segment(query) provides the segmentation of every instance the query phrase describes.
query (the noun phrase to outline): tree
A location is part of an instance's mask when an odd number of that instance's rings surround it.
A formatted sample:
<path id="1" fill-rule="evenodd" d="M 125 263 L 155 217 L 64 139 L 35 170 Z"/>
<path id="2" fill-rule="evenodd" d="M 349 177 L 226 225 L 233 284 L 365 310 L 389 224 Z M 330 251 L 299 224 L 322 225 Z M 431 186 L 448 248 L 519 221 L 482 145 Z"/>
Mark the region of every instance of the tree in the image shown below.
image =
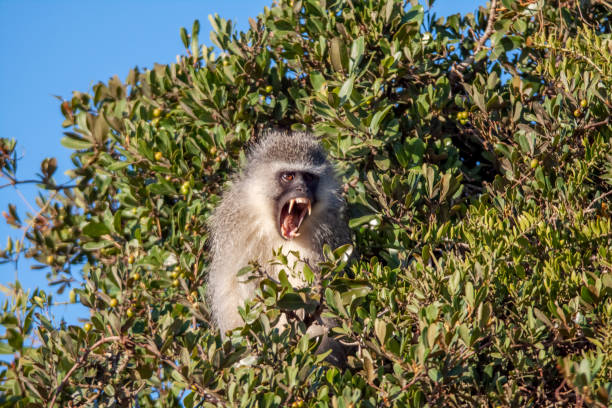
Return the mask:
<path id="1" fill-rule="evenodd" d="M 342 0 L 280 0 L 252 21 L 249 31 L 236 34 L 231 22 L 214 15 L 212 39 L 219 52 L 198 43 L 199 23 L 180 33 L 187 52 L 177 63 L 129 73 L 124 83 L 116 77 L 61 103 L 66 131 L 61 143 L 74 151 L 71 185 L 56 185 L 53 158 L 41 163 L 39 211 L 22 219 L 14 206 L 4 216 L 11 225 L 28 228 L 24 241 L 10 245 L 0 255 L 9 262 L 22 253 L 50 269 L 49 277 L 63 286 L 76 286 L 75 295 L 92 312 L 84 326 L 55 326 L 44 316 L 53 296 L 38 290 L 28 296 L 16 281 L 12 301 L 3 308 L 0 320 L 5 330 L 0 348 L 16 356 L 1 372 L 0 406 L 292 406 L 559 406 L 568 405 L 607 406 L 612 400 L 612 124 L 612 43 L 608 1 L 494 1 L 476 13 L 436 18 L 414 2 Z M 285 282 L 261 281 L 261 295 L 242 310 L 246 324 L 225 341 L 212 329 L 204 293 L 207 267 L 206 221 L 230 175 L 243 159 L 244 145 L 268 126 L 310 130 L 322 138 L 343 179 L 359 259 L 346 266 L 341 249 L 328 249 L 320 274 L 320 291 L 293 288 Z M 356 346 L 347 370 L 330 367 L 313 353 L 317 342 L 304 336 L 304 323 L 292 316 L 285 332 L 272 329 L 281 312 L 303 308 L 312 300 L 324 301 L 341 324 L 333 333 L 341 341 Z M 11 184 L 20 183 L 15 171 L 14 141 L 3 139 L 0 148 L 1 171 Z M 350 279 L 337 272 L 350 268 Z"/>

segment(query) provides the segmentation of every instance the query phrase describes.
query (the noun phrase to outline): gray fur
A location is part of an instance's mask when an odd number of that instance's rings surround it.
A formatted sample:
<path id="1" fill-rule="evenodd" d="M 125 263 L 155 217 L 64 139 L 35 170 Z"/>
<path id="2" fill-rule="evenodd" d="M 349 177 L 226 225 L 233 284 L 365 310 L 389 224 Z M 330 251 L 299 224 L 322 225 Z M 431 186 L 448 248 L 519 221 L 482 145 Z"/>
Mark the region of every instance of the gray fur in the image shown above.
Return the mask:
<path id="1" fill-rule="evenodd" d="M 244 324 L 237 309 L 254 296 L 256 284 L 243 282 L 236 274 L 239 270 L 254 260 L 272 276 L 276 277 L 279 271 L 268 263 L 274 251 L 282 247 L 285 254 L 296 249 L 302 258 L 313 268 L 322 260 L 322 249 L 325 243 L 334 248 L 351 242 L 349 230 L 345 218 L 345 204 L 331 164 L 327 159 L 325 152 L 316 139 L 308 133 L 297 133 L 269 132 L 247 154 L 247 163 L 242 173 L 236 176 L 210 220 L 210 244 L 212 256 L 208 282 L 208 293 L 214 321 L 222 333 Z M 274 211 L 274 199 L 281 190 L 276 181 L 277 173 L 281 171 L 304 170 L 317 174 L 320 178 L 316 194 L 318 202 L 313 206 L 311 215 L 305 219 L 300 229 L 301 236 L 288 241 L 281 237 L 276 228 L 276 215 Z M 294 276 L 289 278 L 295 287 L 303 286 L 306 282 L 299 276 Z"/>

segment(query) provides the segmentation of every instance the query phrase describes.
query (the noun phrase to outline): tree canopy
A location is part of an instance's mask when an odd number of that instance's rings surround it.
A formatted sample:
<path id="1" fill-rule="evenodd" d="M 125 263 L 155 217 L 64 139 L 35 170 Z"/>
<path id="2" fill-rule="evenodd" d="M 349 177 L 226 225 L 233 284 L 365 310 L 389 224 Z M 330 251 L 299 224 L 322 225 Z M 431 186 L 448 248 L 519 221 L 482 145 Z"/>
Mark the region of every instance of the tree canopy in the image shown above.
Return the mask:
<path id="1" fill-rule="evenodd" d="M 199 22 L 179 34 L 187 50 L 175 63 L 130 71 L 124 82 L 116 76 L 61 103 L 65 132 L 60 144 L 73 151 L 70 183 L 58 185 L 53 178 L 57 163 L 51 157 L 41 162 L 37 213 L 24 215 L 13 205 L 4 214 L 6 222 L 25 231 L 23 241 L 10 241 L 0 256 L 7 263 L 23 256 L 35 259 L 51 281 L 90 310 L 90 319 L 81 325 L 54 324 L 48 313 L 54 293 L 26 291 L 15 281 L 10 299 L 0 309 L 1 352 L 15 354 L 12 363 L 0 363 L 0 407 L 134 406 L 381 407 L 460 406 L 609 406 L 612 402 L 612 76 L 611 4 L 607 1 L 494 0 L 474 13 L 439 18 L 414 1 L 312 0 L 279 0 L 250 22 L 250 30 L 237 33 L 231 21 L 212 15 L 214 48 L 199 44 Z M 345 191 L 357 258 L 348 264 L 343 256 L 347 248 L 327 248 L 314 287 L 295 289 L 285 280 L 261 279 L 259 296 L 241 310 L 246 324 L 223 341 L 211 324 L 205 291 L 208 258 L 206 222 L 230 176 L 244 160 L 244 147 L 268 128 L 307 130 L 319 137 L 337 167 Z M 274 327 L 281 313 L 307 308 L 313 301 L 324 302 L 339 323 L 332 335 L 353 348 L 346 370 L 327 365 L 315 352 L 317 340 L 305 335 L 305 323 L 292 313 L 285 331 Z M 0 139 L 0 169 L 10 185 L 20 184 L 14 140 Z M 275 261 L 293 267 L 280 255 Z"/>

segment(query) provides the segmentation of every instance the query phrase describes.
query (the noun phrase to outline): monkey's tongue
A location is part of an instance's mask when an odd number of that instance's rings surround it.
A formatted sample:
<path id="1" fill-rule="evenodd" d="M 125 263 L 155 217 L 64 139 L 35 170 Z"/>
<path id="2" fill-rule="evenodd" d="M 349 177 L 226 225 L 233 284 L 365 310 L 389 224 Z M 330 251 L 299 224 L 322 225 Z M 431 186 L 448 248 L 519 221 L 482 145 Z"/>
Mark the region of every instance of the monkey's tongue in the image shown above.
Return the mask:
<path id="1" fill-rule="evenodd" d="M 287 239 L 291 239 L 299 235 L 298 230 L 301 223 L 300 217 L 296 215 L 290 214 L 284 217 L 282 221 L 281 230 L 282 235 Z"/>
<path id="2" fill-rule="evenodd" d="M 292 239 L 300 235 L 298 231 L 307 213 L 310 213 L 310 200 L 304 198 L 290 199 L 287 204 L 282 208 L 280 220 L 281 224 L 281 234 L 286 239 Z"/>

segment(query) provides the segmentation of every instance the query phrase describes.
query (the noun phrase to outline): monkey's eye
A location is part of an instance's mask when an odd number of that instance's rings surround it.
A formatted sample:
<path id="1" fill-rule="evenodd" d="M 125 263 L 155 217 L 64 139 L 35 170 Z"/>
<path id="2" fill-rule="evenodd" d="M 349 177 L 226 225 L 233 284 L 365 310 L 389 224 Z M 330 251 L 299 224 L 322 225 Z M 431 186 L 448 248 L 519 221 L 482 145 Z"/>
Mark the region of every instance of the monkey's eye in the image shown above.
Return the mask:
<path id="1" fill-rule="evenodd" d="M 294 177 L 294 173 L 287 172 L 281 174 L 281 180 L 284 182 L 288 182 L 293 181 Z"/>

